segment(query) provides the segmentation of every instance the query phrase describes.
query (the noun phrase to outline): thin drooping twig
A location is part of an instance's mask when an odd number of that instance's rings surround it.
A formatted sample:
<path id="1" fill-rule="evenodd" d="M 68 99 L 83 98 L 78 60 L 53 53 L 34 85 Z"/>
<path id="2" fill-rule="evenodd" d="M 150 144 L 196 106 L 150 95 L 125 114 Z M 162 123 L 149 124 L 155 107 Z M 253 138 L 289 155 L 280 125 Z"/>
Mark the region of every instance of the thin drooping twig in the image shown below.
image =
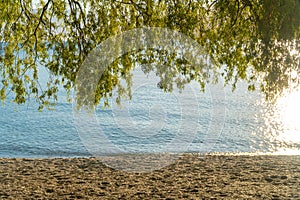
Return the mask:
<path id="1" fill-rule="evenodd" d="M 44 24 L 43 19 L 44 14 L 47 9 L 49 4 L 51 4 L 49 3 L 53 1 L 52 0 L 48 0 L 48 1 L 45 6 L 44 6 L 41 14 L 39 18 L 39 21 L 34 31 L 33 35 L 36 35 L 37 30 L 39 27 L 41 22 L 42 23 Z"/>

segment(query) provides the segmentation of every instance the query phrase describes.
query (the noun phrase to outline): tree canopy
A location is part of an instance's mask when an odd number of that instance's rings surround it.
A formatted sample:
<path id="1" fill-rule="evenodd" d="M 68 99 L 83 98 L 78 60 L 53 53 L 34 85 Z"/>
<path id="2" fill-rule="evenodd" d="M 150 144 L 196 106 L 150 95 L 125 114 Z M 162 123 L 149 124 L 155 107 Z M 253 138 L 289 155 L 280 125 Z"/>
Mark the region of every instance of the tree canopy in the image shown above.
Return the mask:
<path id="1" fill-rule="evenodd" d="M 142 69 L 146 74 L 153 70 L 161 79 L 159 86 L 166 91 L 172 91 L 174 83 L 181 90 L 187 82 L 194 80 L 199 82 L 204 91 L 207 81 L 216 81 L 221 77 L 225 78 L 225 83 L 231 85 L 234 89 L 238 80 L 247 80 L 249 90 L 259 89 L 264 92 L 267 98 L 273 99 L 291 86 L 295 87 L 299 84 L 300 62 L 300 47 L 299 43 L 300 35 L 300 0 L 239 0 L 235 1 L 223 0 L 190 0 L 186 1 L 178 0 L 118 0 L 110 1 L 84 0 L 41 0 L 37 1 L 27 0 L 18 1 L 0 1 L 0 10 L 1 45 L 0 54 L 0 98 L 4 102 L 8 93 L 14 93 L 14 102 L 21 104 L 33 98 L 40 104 L 40 109 L 54 105 L 57 99 L 58 88 L 61 84 L 69 92 L 74 87 L 77 73 L 80 67 L 89 54 L 102 42 L 111 37 L 133 28 L 158 27 L 167 28 L 178 31 L 198 42 L 213 63 L 213 67 L 209 73 L 190 64 L 186 59 L 165 51 L 157 49 L 149 49 L 126 53 L 114 61 L 104 72 L 95 91 L 94 105 L 98 105 L 101 99 L 108 100 L 111 96 L 113 90 L 117 88 L 119 97 L 131 97 L 131 71 L 138 64 L 151 63 L 150 67 Z M 51 75 L 45 89 L 40 86 L 40 78 L 38 74 L 39 66 L 44 66 Z M 127 87 L 121 86 L 121 79 L 126 81 Z M 165 78 L 171 73 L 175 78 L 169 79 Z M 169 68 L 161 67 L 163 65 L 174 66 Z"/>

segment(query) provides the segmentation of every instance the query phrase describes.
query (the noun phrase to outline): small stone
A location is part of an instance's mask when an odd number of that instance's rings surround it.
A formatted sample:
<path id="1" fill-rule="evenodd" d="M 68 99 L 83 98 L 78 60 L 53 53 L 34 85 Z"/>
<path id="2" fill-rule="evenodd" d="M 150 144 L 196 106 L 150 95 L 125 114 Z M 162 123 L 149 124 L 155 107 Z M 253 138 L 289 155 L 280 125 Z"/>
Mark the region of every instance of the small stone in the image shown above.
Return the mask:
<path id="1" fill-rule="evenodd" d="M 190 190 L 190 192 L 196 193 L 200 190 L 193 188 L 195 189 Z"/>
<path id="2" fill-rule="evenodd" d="M 46 191 L 48 193 L 53 193 L 55 191 L 53 189 L 49 188 L 47 188 Z"/>
<path id="3" fill-rule="evenodd" d="M 268 182 L 272 182 L 274 180 L 272 178 L 268 177 L 267 177 L 264 179 Z"/>
<path id="4" fill-rule="evenodd" d="M 109 185 L 110 183 L 106 181 L 103 181 L 102 184 L 105 185 Z"/>

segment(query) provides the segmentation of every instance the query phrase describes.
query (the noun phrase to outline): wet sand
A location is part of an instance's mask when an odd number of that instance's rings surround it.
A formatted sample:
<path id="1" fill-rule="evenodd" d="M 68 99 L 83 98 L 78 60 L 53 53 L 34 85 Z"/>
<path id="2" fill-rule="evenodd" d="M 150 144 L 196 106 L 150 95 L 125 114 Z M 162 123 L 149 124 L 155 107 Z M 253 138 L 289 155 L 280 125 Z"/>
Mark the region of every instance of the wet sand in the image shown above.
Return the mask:
<path id="1" fill-rule="evenodd" d="M 300 156 L 252 156 L 196 155 L 188 154 L 181 157 L 172 164 L 160 169 L 147 173 L 135 173 L 117 170 L 106 166 L 100 163 L 98 159 L 94 158 L 65 158 L 43 159 L 14 159 L 0 158 L 0 199 L 170 199 L 283 199 L 300 199 Z"/>

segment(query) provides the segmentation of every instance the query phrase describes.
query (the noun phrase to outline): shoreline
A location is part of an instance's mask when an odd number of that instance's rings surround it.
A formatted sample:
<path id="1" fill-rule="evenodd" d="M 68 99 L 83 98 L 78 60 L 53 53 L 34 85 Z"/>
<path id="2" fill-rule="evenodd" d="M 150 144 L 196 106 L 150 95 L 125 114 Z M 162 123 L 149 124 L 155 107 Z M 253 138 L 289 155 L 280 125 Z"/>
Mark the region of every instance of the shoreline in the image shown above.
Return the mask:
<path id="1" fill-rule="evenodd" d="M 191 154 L 191 153 L 180 156 L 173 162 L 159 169 L 145 173 L 137 172 L 131 172 L 119 170 L 106 166 L 95 157 L 67 158 L 0 158 L 0 199 L 34 199 L 38 198 L 49 199 L 165 199 L 194 199 L 205 198 L 228 199 L 260 199 L 264 198 L 269 199 L 300 199 L 300 155 L 225 155 Z"/>
<path id="2" fill-rule="evenodd" d="M 269 151 L 271 152 L 266 151 L 244 152 L 235 151 L 233 152 L 213 152 L 215 151 L 207 152 L 190 151 L 186 152 L 168 152 L 170 153 L 162 152 L 156 152 L 152 153 L 146 152 L 128 153 L 119 154 L 104 154 L 103 156 L 116 156 L 137 155 L 161 155 L 165 154 L 176 155 L 182 156 L 180 155 L 197 155 L 201 157 L 204 156 L 300 156 L 300 149 L 287 148 L 287 149 L 283 148 L 285 149 L 280 149 L 276 151 Z M 0 154 L 0 159 L 12 159 L 16 158 L 21 159 L 40 159 L 67 158 L 93 158 L 97 157 L 92 154 L 89 153 L 85 155 L 58 155 L 54 156 L 50 154 L 51 155 L 47 155 L 31 156 L 27 155 L 11 156 L 13 155 L 1 156 Z"/>

